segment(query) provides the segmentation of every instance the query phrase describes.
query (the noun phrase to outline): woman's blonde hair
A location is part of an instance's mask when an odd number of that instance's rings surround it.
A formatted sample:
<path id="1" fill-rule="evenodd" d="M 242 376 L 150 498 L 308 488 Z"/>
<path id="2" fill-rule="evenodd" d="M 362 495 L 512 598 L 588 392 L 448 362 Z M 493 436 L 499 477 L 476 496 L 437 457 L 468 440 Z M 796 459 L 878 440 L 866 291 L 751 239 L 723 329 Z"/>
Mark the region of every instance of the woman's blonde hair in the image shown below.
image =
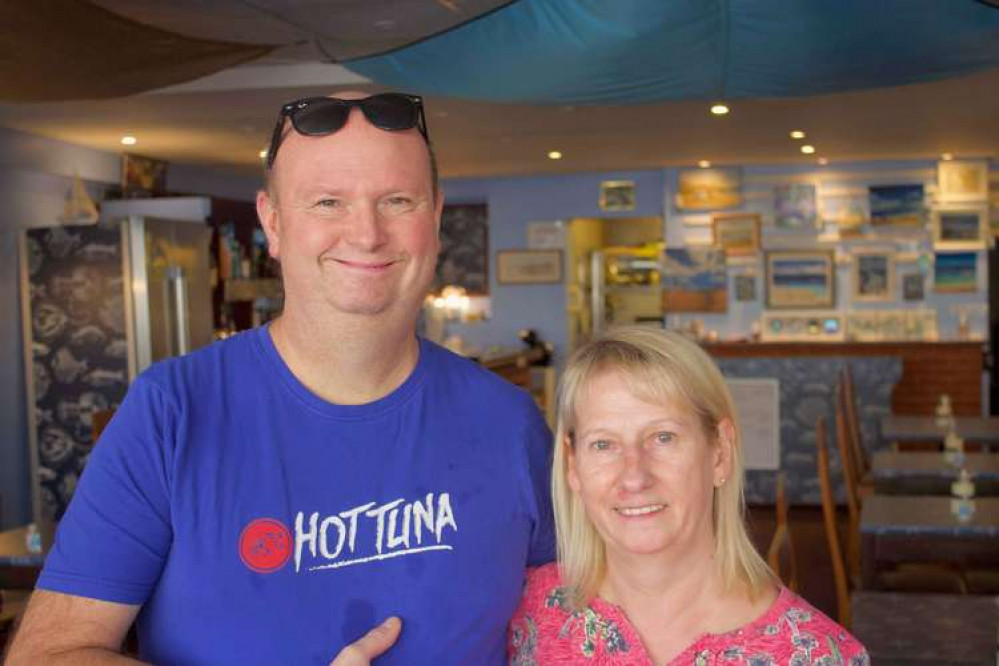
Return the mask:
<path id="1" fill-rule="evenodd" d="M 749 538 L 744 525 L 743 468 L 741 445 L 733 402 L 721 372 L 707 354 L 694 342 L 676 333 L 645 327 L 620 327 L 611 330 L 579 348 L 568 361 L 559 386 L 556 436 L 552 486 L 559 557 L 563 578 L 574 606 L 584 606 L 596 592 L 606 571 L 606 558 L 603 540 L 587 515 L 582 500 L 571 489 L 567 480 L 569 453 L 576 422 L 576 406 L 583 391 L 591 379 L 606 372 L 617 372 L 637 397 L 654 402 L 679 401 L 695 414 L 709 442 L 718 443 L 719 425 L 728 418 L 734 429 L 731 460 L 731 475 L 714 492 L 712 519 L 715 542 L 715 559 L 723 584 L 729 589 L 741 581 L 754 597 L 775 579 Z"/>

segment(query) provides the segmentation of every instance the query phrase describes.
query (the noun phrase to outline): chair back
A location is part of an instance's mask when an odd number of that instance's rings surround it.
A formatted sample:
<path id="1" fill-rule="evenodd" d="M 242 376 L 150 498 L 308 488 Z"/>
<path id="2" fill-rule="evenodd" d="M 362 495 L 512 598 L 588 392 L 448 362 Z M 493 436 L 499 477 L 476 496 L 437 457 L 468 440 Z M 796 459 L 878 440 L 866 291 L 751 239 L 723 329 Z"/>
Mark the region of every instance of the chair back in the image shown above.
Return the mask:
<path id="1" fill-rule="evenodd" d="M 843 397 L 848 434 L 853 455 L 852 462 L 858 483 L 869 473 L 871 468 L 869 458 L 863 446 L 854 383 L 849 365 L 844 365 L 840 372 L 840 385 Z"/>
<path id="2" fill-rule="evenodd" d="M 115 413 L 115 409 L 109 409 L 105 410 L 99 410 L 92 412 L 91 417 L 92 421 L 91 436 L 92 434 L 91 446 L 96 445 L 100 436 Z"/>
<path id="3" fill-rule="evenodd" d="M 788 505 L 785 489 L 785 475 L 782 471 L 777 474 L 776 497 L 776 529 L 768 549 L 767 559 L 769 566 L 785 585 L 794 592 L 798 592 L 799 587 L 795 553 L 788 517 Z"/>
<path id="4" fill-rule="evenodd" d="M 817 467 L 820 486 L 824 524 L 833 570 L 837 598 L 838 622 L 849 630 L 851 619 L 850 592 L 847 563 L 839 538 L 836 511 L 830 470 L 825 419 L 820 417 L 816 424 Z"/>

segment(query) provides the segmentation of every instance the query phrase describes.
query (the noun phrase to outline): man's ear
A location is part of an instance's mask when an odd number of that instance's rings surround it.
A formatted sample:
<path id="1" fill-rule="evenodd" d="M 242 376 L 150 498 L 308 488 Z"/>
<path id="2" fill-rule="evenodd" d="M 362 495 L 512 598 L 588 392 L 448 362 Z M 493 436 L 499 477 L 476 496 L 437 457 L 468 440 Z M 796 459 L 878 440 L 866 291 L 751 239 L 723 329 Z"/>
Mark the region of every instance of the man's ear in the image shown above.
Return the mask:
<path id="1" fill-rule="evenodd" d="M 734 449 L 736 445 L 736 432 L 735 427 L 731 419 L 725 418 L 719 424 L 717 430 L 717 442 L 715 450 L 713 477 L 715 487 L 720 486 L 732 477 Z"/>
<path id="2" fill-rule="evenodd" d="M 267 190 L 263 189 L 257 192 L 256 205 L 257 213 L 262 228 L 267 238 L 269 255 L 275 259 L 280 259 L 279 253 L 280 223 L 276 203 L 271 197 Z"/>

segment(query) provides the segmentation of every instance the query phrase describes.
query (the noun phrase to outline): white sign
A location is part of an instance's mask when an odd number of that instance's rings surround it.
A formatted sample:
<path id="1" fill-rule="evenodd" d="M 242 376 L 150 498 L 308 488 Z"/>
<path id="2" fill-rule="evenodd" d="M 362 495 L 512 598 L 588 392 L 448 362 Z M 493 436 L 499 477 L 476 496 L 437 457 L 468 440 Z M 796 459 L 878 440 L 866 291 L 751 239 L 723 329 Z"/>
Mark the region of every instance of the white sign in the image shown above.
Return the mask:
<path id="1" fill-rule="evenodd" d="M 735 404 L 742 442 L 744 467 L 748 470 L 780 470 L 780 404 L 779 381 L 775 378 L 725 378 Z"/>

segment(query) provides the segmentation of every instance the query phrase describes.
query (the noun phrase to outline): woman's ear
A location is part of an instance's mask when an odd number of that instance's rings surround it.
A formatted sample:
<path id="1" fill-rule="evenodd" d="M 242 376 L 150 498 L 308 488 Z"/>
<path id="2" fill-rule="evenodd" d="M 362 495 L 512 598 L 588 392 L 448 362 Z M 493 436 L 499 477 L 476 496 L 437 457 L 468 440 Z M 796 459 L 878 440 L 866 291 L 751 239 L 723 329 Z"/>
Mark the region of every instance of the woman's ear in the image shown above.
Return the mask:
<path id="1" fill-rule="evenodd" d="M 715 449 L 714 467 L 713 471 L 715 487 L 719 487 L 732 477 L 734 449 L 736 445 L 736 432 L 735 427 L 731 419 L 725 418 L 718 424 L 717 433 L 717 443 Z"/>

